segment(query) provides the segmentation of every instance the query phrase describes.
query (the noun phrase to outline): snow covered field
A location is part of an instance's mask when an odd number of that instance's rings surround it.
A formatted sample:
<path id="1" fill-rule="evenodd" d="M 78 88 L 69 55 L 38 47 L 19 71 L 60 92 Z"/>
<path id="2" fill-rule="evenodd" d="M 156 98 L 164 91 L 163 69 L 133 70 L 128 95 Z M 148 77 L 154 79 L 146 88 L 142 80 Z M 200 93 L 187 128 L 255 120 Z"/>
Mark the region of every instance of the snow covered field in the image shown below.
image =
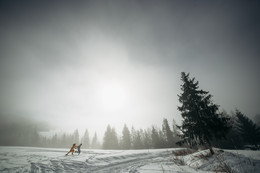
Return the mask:
<path id="1" fill-rule="evenodd" d="M 176 156 L 172 153 L 182 149 L 167 149 L 145 150 L 83 150 L 80 155 L 75 154 L 72 156 L 64 156 L 69 149 L 30 148 L 32 147 L 0 147 L 0 172 L 79 172 L 116 172 L 147 173 L 163 173 L 202 172 L 239 172 L 255 173 L 260 172 L 260 151 L 255 151 L 227 150 L 217 153 L 214 157 L 210 156 L 206 150 L 182 156 Z"/>

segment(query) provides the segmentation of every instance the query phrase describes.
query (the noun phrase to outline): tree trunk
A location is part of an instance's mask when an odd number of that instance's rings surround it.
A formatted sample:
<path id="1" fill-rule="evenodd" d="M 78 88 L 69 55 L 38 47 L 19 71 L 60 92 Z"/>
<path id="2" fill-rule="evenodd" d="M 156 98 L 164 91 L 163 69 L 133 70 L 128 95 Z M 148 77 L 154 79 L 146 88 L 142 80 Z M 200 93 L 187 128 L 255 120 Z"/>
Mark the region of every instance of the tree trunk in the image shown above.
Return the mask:
<path id="1" fill-rule="evenodd" d="M 210 142 L 207 142 L 208 144 L 211 155 L 214 155 L 215 154 L 213 148 L 212 150 L 212 146 Z"/>
<path id="2" fill-rule="evenodd" d="M 214 155 L 215 154 L 212 148 L 212 147 L 209 148 L 211 155 Z"/>

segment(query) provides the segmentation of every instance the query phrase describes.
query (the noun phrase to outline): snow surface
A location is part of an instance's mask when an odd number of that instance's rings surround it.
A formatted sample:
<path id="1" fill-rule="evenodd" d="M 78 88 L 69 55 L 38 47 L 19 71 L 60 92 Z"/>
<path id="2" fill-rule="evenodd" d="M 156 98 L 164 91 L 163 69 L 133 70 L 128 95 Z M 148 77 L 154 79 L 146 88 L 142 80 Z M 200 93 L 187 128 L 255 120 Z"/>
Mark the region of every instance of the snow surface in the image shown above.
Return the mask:
<path id="1" fill-rule="evenodd" d="M 103 172 L 112 173 L 116 172 L 123 173 L 127 172 L 136 173 L 163 173 L 204 172 L 224 172 L 228 170 L 231 172 L 239 172 L 255 173 L 260 172 L 260 151 L 225 150 L 224 152 L 217 152 L 215 156 L 210 156 L 208 150 L 204 150 L 184 156 L 175 156 L 172 151 L 184 150 L 182 149 L 165 149 L 143 150 L 84 150 L 84 148 L 79 156 L 76 152 L 74 155 L 65 156 L 69 149 L 55 149 L 43 148 L 21 147 L 0 147 L 0 172 L 31 172 L 35 173 L 46 172 L 81 172 L 98 173 Z"/>

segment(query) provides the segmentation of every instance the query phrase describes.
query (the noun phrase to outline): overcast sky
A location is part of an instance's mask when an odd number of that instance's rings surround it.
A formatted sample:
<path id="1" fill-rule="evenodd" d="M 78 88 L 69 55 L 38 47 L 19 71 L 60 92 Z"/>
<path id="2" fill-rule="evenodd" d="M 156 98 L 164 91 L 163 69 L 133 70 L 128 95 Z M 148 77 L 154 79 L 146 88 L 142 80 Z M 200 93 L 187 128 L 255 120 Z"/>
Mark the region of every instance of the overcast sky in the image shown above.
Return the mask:
<path id="1" fill-rule="evenodd" d="M 259 76 L 260 72 L 260 3 L 255 1 L 157 1 L 146 0 L 109 1 L 86 1 L 82 2 L 68 1 L 39 1 L 35 2 L 21 1 L 0 1 L 0 117 L 27 117 L 52 124 L 58 129 L 83 129 L 88 128 L 90 132 L 104 130 L 108 123 L 120 130 L 123 124 L 133 125 L 137 128 L 146 128 L 152 125 L 161 126 L 163 118 L 167 118 L 171 123 L 173 118 L 178 122 L 181 122 L 180 112 L 177 111 L 178 99 L 181 84 L 180 75 L 182 71 L 188 72 L 199 81 L 200 88 L 210 92 L 213 96 L 213 101 L 228 112 L 238 109 L 250 117 L 260 113 L 260 80 Z"/>

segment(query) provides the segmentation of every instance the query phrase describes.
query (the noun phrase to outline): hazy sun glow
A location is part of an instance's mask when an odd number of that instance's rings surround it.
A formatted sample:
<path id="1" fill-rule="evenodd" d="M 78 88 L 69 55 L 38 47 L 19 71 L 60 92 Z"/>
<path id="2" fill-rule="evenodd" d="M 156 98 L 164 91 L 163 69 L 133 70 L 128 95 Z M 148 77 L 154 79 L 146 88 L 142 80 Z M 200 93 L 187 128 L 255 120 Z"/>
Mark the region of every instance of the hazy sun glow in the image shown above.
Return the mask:
<path id="1" fill-rule="evenodd" d="M 123 108 L 126 104 L 127 94 L 125 88 L 121 85 L 117 83 L 104 83 L 101 87 L 99 92 L 101 104 L 104 110 L 107 111 L 117 111 Z"/>

